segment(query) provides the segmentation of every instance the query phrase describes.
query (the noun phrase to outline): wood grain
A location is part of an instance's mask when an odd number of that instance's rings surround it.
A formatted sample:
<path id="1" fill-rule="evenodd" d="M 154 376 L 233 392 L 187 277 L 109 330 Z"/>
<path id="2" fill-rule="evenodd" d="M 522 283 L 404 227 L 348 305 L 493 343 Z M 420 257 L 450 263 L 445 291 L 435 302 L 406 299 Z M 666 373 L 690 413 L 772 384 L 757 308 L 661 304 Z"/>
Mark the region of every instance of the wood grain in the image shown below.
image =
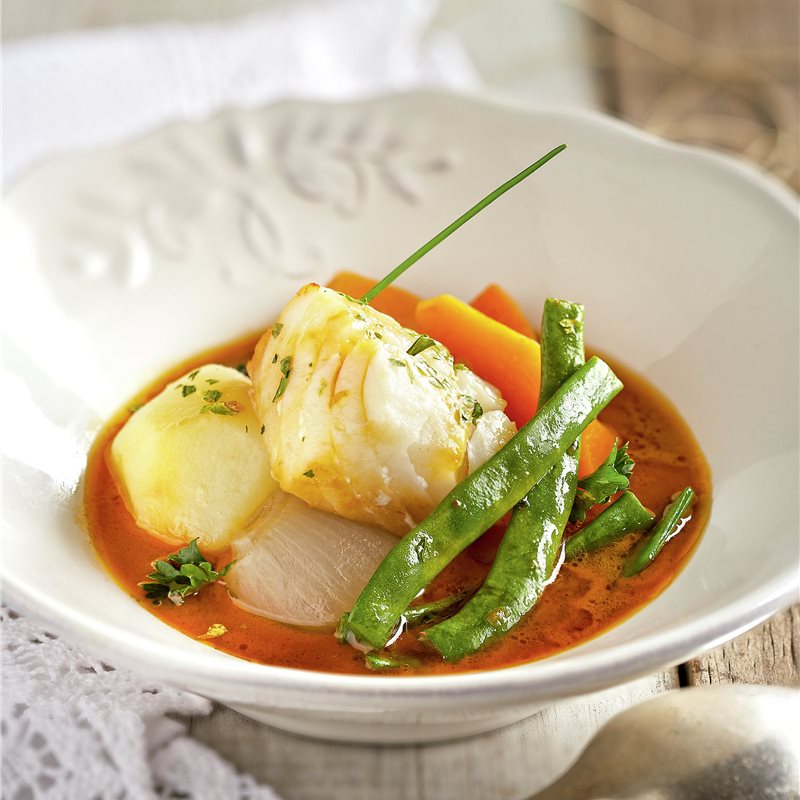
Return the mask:
<path id="1" fill-rule="evenodd" d="M 613 715 L 656 694 L 678 687 L 677 672 L 671 670 L 593 695 L 559 703 L 530 718 L 497 731 L 463 740 L 430 745 L 392 746 L 349 745 L 302 738 L 260 725 L 219 705 L 209 718 L 192 718 L 190 731 L 195 738 L 207 743 L 241 769 L 270 784 L 287 800 L 462 800 L 518 800 L 540 790 L 565 771 L 597 729 Z"/>
<path id="2" fill-rule="evenodd" d="M 701 685 L 743 683 L 800 687 L 800 605 L 796 605 L 774 616 L 764 624 L 746 633 L 729 643 L 687 663 L 682 671 L 683 683 L 690 685 Z"/>
<path id="3" fill-rule="evenodd" d="M 794 0 L 705 0 L 693 3 L 679 3 L 662 0 L 563 0 L 582 9 L 595 25 L 592 44 L 599 89 L 608 107 L 621 118 L 660 136 L 729 152 L 759 164 L 796 189 L 800 188 L 800 91 L 800 5 Z"/>

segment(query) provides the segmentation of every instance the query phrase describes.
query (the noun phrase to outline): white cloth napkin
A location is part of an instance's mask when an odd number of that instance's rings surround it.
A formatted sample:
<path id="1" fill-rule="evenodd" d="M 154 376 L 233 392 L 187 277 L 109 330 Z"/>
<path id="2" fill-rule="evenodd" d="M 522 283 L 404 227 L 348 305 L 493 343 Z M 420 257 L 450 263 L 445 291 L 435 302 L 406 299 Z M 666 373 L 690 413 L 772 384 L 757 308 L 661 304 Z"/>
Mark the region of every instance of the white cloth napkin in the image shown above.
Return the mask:
<path id="1" fill-rule="evenodd" d="M 458 41 L 444 33 L 426 34 L 426 28 L 437 6 L 436 0 L 329 0 L 280 8 L 224 24 L 175 24 L 67 34 L 6 44 L 3 55 L 3 180 L 13 179 L 37 160 L 59 152 L 105 145 L 151 129 L 173 118 L 204 117 L 224 107 L 260 105 L 288 97 L 346 99 L 429 84 L 469 89 L 477 82 L 476 74 Z"/>
<path id="2" fill-rule="evenodd" d="M 427 84 L 463 88 L 476 84 L 475 73 L 457 42 L 446 36 L 425 33 L 436 0 L 327 0 L 282 9 L 225 24 L 171 25 L 70 34 L 9 44 L 3 55 L 3 181 L 14 180 L 35 162 L 53 154 L 108 145 L 176 118 L 202 117 L 230 105 L 258 105 L 288 97 L 346 99 Z M 136 800 L 174 796 L 234 800 L 277 800 L 273 791 L 238 773 L 219 756 L 185 735 L 184 727 L 165 715 L 209 714 L 209 701 L 116 669 L 48 633 L 46 628 L 5 609 L 2 615 L 3 654 L 2 713 L 3 737 L 2 784 L 5 796 L 53 800 L 105 799 Z"/>

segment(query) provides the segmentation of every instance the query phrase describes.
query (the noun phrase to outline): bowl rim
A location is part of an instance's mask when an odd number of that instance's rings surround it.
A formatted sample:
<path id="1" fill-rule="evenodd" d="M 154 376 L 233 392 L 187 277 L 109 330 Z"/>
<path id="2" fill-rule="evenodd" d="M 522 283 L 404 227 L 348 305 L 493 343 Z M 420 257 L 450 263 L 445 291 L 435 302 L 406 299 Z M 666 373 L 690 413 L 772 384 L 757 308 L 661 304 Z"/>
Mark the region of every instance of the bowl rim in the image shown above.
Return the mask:
<path id="1" fill-rule="evenodd" d="M 225 658 L 212 662 L 195 662 L 189 654 L 154 647 L 148 637 L 103 623 L 80 611 L 67 614 L 38 591 L 21 592 L 11 579 L 10 597 L 20 612 L 36 615 L 57 633 L 69 636 L 102 658 L 120 658 L 120 664 L 176 686 L 225 700 L 223 686 L 229 680 L 240 696 L 242 689 L 284 693 L 290 696 L 309 698 L 309 691 L 318 692 L 332 703 L 355 708 L 373 708 L 376 700 L 397 709 L 418 707 L 423 701 L 428 708 L 451 706 L 466 700 L 475 708 L 516 701 L 565 698 L 589 693 L 670 668 L 706 650 L 723 644 L 800 599 L 796 583 L 789 577 L 769 596 L 756 605 L 746 597 L 696 621 L 587 654 L 569 663 L 546 658 L 511 667 L 450 675 L 418 676 L 347 675 L 260 664 L 216 651 Z"/>
<path id="2" fill-rule="evenodd" d="M 468 699 L 473 707 L 491 705 L 499 700 L 552 699 L 587 693 L 668 668 L 737 636 L 800 598 L 800 576 L 790 568 L 772 582 L 756 603 L 750 595 L 687 623 L 672 624 L 668 628 L 562 662 L 547 658 L 512 667 L 447 675 L 401 677 L 346 675 L 259 664 L 229 655 L 218 660 L 195 661 L 189 653 L 152 646 L 152 641 L 141 634 L 101 622 L 81 611 L 62 607 L 38 587 L 13 576 L 3 565 L 1 585 L 7 603 L 42 620 L 56 632 L 73 638 L 101 657 L 118 658 L 121 664 L 187 689 L 218 696 L 228 680 L 237 688 L 308 697 L 310 691 L 355 708 L 374 708 L 376 699 L 395 708 L 418 707 L 424 701 L 427 707 L 451 706 Z M 733 173 L 776 204 L 776 212 L 787 212 L 797 222 L 798 198 L 786 185 L 754 166 L 729 155 L 661 139 L 623 121 L 593 110 L 526 105 L 484 93 L 462 93 L 428 89 L 385 94 L 346 103 L 310 100 L 290 100 L 272 105 L 317 106 L 357 105 L 402 98 L 427 102 L 448 99 L 528 116 L 557 117 L 618 134 L 621 138 L 641 142 L 684 158 L 690 158 L 724 172 Z M 186 124 L 187 120 L 176 120 L 146 133 L 94 151 L 111 150 Z M 228 108 L 200 122 L 205 122 L 241 111 Z M 46 162 L 70 157 L 68 153 L 38 162 L 23 178 Z"/>

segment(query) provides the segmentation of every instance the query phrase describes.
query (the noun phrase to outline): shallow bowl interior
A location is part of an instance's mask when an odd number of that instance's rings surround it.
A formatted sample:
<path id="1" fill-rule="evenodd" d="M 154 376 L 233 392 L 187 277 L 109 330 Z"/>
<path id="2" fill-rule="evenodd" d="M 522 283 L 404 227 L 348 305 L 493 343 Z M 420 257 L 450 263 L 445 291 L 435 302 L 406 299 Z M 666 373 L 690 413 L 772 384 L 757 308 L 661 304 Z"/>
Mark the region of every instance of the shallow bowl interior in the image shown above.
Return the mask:
<path id="1" fill-rule="evenodd" d="M 253 709 L 302 709 L 313 714 L 384 708 L 420 710 L 499 708 L 586 692 L 667 666 L 735 635 L 789 602 L 796 594 L 798 550 L 796 493 L 798 482 L 797 222 L 794 198 L 767 179 L 728 159 L 660 142 L 600 116 L 516 109 L 448 95 L 421 93 L 343 105 L 287 103 L 260 110 L 231 111 L 206 121 L 177 124 L 119 148 L 64 157 L 42 165 L 11 189 L 3 212 L 4 458 L 3 570 L 8 598 L 113 661 L 219 699 Z M 624 623 L 593 641 L 541 662 L 488 673 L 415 679 L 339 676 L 260 666 L 221 654 L 164 626 L 118 588 L 97 562 L 81 525 L 81 477 L 89 445 L 103 421 L 141 386 L 172 364 L 196 352 L 266 325 L 302 281 L 323 281 L 343 266 L 379 277 L 488 190 L 563 140 L 569 149 L 418 264 L 401 283 L 423 295 L 446 291 L 468 299 L 491 280 L 510 288 L 534 319 L 547 295 L 569 296 L 586 304 L 589 342 L 641 372 L 672 399 L 694 431 L 711 464 L 715 490 L 710 524 L 690 563 L 660 597 Z"/>

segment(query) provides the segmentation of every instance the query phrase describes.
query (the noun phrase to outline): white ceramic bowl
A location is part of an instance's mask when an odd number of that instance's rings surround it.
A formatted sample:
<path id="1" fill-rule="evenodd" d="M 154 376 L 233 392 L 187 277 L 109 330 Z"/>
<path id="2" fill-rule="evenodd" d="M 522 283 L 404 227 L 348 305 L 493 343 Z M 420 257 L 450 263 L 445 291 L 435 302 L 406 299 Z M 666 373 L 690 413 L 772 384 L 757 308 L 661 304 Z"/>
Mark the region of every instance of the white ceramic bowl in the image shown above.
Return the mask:
<path id="1" fill-rule="evenodd" d="M 423 741 L 495 728 L 555 700 L 598 689 L 675 664 L 752 626 L 795 598 L 798 574 L 798 344 L 797 340 L 798 234 L 795 199 L 773 181 L 730 159 L 661 142 L 599 115 L 523 110 L 443 94 L 417 93 L 346 105 L 288 103 L 261 110 L 232 111 L 205 121 L 176 124 L 120 148 L 52 160 L 32 172 L 9 193 L 3 214 L 4 480 L 3 567 L 8 598 L 109 660 L 205 695 L 289 730 L 357 741 Z M 496 184 L 563 140 L 570 148 L 415 266 L 402 283 L 424 295 L 448 291 L 468 299 L 491 279 L 511 288 L 533 318 L 549 294 L 585 302 L 589 341 L 641 372 L 671 397 L 698 436 L 713 470 L 714 502 L 709 526 L 691 561 L 670 587 L 643 611 L 594 640 L 552 658 L 511 669 L 446 677 L 353 677 L 262 666 L 224 655 L 165 626 L 120 590 L 100 567 L 80 522 L 81 478 L 88 447 L 103 421 L 137 389 L 179 359 L 270 322 L 302 280 L 323 280 L 344 266 L 378 277 Z"/>

